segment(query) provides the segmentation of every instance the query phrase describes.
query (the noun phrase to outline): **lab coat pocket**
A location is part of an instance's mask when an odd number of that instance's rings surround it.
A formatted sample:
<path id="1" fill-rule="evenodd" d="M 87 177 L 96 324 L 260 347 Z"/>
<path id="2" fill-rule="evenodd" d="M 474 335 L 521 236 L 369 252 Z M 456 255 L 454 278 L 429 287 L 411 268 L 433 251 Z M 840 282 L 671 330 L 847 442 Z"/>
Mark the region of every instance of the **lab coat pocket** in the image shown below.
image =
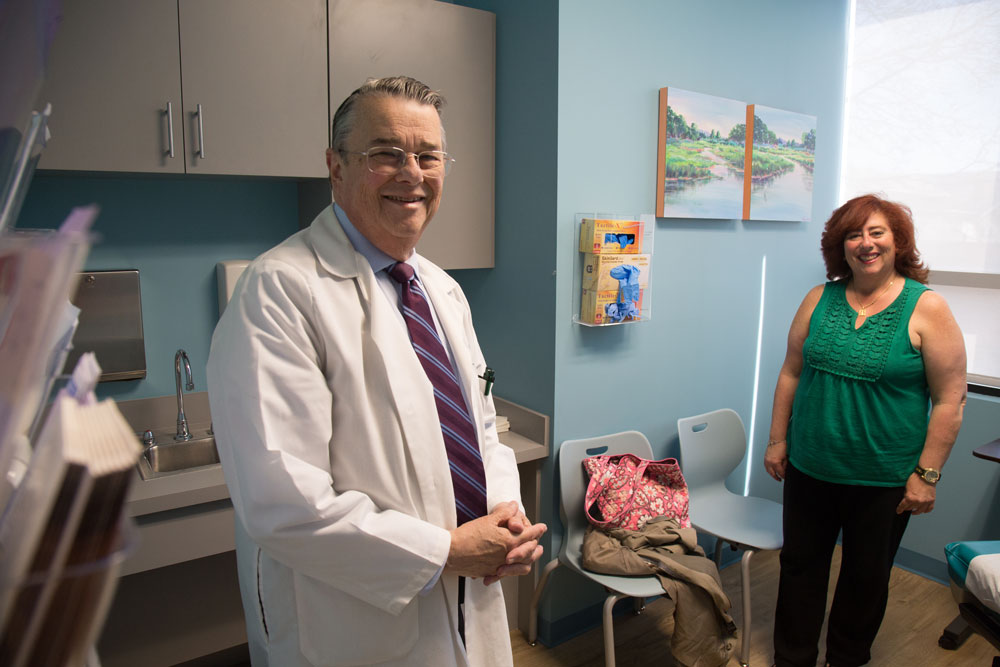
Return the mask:
<path id="1" fill-rule="evenodd" d="M 414 599 L 397 615 L 381 610 L 323 582 L 300 574 L 294 574 L 294 582 L 301 653 L 312 663 L 319 665 L 359 665 L 383 662 L 405 656 L 416 644 L 418 637 L 418 600 Z"/>
<path id="2" fill-rule="evenodd" d="M 234 526 L 239 586 L 246 622 L 249 642 L 252 650 L 264 651 L 269 641 L 269 632 L 265 609 L 271 609 L 272 604 L 282 605 L 281 601 L 274 597 L 269 588 L 273 579 L 273 561 L 269 561 L 260 548 L 249 540 L 241 521 L 237 519 Z M 283 587 L 277 586 L 278 592 Z M 283 597 L 288 598 L 287 593 Z"/>
<path id="3" fill-rule="evenodd" d="M 253 597 L 244 596 L 244 599 L 249 599 L 256 603 L 250 605 L 252 612 L 250 617 L 255 624 L 255 629 L 266 641 L 268 632 L 267 628 L 267 624 L 263 608 L 264 594 L 260 575 L 261 567 L 262 553 L 258 547 L 254 552 L 258 575 L 255 579 L 256 585 L 253 591 Z"/>

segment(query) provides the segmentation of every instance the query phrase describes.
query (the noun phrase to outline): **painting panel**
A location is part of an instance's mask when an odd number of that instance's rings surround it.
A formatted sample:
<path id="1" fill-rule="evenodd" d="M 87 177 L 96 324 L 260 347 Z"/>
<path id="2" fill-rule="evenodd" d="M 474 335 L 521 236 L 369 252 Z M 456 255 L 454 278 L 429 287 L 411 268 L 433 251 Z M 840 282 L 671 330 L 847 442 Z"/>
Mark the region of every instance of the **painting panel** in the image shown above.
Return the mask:
<path id="1" fill-rule="evenodd" d="M 672 87 L 661 89 L 658 130 L 658 152 L 656 216 L 661 217 L 721 219 L 739 219 L 743 214 L 746 125 L 747 103 Z"/>
<path id="2" fill-rule="evenodd" d="M 750 176 L 746 181 L 748 191 L 749 215 L 744 211 L 743 219 L 778 221 L 811 221 L 813 183 L 813 172 L 816 132 L 816 117 L 759 105 L 749 105 L 747 114 L 748 136 L 752 130 L 752 148 L 749 152 L 752 164 L 748 169 Z"/>

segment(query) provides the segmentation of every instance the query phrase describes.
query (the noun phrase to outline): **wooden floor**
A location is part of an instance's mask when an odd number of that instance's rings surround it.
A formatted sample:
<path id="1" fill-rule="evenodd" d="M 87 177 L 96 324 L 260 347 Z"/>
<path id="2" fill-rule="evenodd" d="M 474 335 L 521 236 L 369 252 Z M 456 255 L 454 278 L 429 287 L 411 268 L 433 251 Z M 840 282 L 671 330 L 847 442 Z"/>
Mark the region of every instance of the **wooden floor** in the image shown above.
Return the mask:
<path id="1" fill-rule="evenodd" d="M 939 647 L 936 642 L 943 629 L 957 614 L 957 606 L 948 587 L 895 567 L 890 584 L 890 597 L 886 616 L 872 650 L 871 667 L 988 667 L 999 652 L 981 636 L 974 634 L 956 651 L 948 651 Z M 615 619 L 616 667 L 634 667 L 656 665 L 676 665 L 670 655 L 667 637 L 673 621 L 668 615 L 669 602 L 660 600 L 651 603 L 640 616 L 626 615 Z M 772 659 L 771 636 L 778 577 L 778 552 L 762 552 L 752 556 L 751 565 L 753 584 L 751 588 L 752 617 L 750 667 L 768 667 Z M 515 667 L 597 667 L 604 665 L 602 629 L 594 628 L 585 634 L 552 648 L 547 648 L 540 644 L 532 648 L 518 630 L 512 633 Z M 722 571 L 723 585 L 734 605 L 733 614 L 738 626 L 742 623 L 739 563 L 735 563 Z M 831 573 L 830 600 L 839 568 L 839 546 Z M 738 649 L 727 667 L 739 667 Z M 820 643 L 820 666 L 825 644 L 825 628 Z"/>

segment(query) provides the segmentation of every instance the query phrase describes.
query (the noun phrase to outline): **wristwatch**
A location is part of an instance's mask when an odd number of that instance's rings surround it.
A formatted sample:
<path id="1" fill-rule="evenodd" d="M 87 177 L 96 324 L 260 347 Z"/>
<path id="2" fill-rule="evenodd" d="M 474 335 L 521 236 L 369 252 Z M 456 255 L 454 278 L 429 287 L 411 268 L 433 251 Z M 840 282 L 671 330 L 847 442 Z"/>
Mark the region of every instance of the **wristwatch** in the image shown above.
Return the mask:
<path id="1" fill-rule="evenodd" d="M 931 468 L 925 468 L 918 465 L 914 468 L 917 475 L 925 482 L 932 485 L 936 485 L 940 480 L 941 474 L 938 470 Z"/>

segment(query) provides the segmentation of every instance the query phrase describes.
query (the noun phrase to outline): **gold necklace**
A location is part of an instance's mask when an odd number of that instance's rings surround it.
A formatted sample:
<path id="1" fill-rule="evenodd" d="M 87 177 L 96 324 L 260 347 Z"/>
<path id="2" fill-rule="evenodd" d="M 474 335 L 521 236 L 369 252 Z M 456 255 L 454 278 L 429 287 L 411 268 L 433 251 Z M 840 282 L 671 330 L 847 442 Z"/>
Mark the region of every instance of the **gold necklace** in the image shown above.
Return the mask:
<path id="1" fill-rule="evenodd" d="M 855 297 L 860 306 L 858 312 L 858 317 L 867 317 L 866 312 L 867 308 L 875 304 L 893 285 L 895 281 L 895 276 L 881 292 L 880 292 L 876 298 L 867 304 L 861 304 L 859 295 L 854 285 Z"/>

